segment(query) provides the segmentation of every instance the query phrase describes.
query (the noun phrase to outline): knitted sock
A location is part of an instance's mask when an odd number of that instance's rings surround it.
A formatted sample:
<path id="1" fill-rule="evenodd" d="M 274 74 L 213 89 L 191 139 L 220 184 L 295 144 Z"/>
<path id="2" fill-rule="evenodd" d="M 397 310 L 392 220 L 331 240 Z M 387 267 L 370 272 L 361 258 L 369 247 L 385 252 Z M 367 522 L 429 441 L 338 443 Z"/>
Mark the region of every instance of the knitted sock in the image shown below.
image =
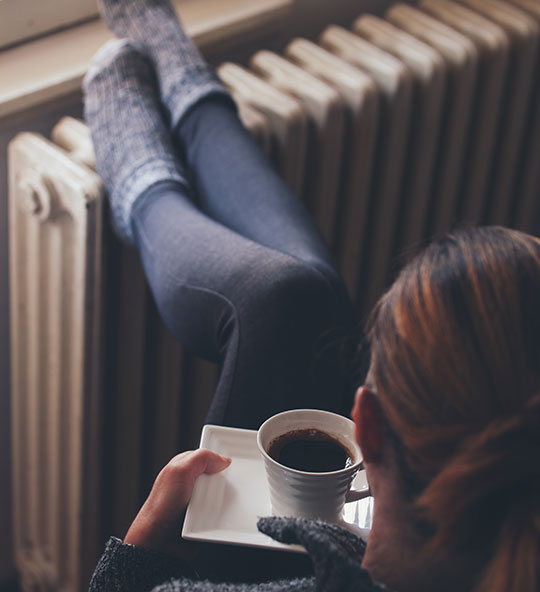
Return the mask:
<path id="1" fill-rule="evenodd" d="M 158 76 L 162 100 L 169 112 L 171 129 L 175 129 L 187 111 L 200 100 L 209 95 L 220 95 L 233 103 L 228 92 L 224 87 L 213 70 L 206 62 L 183 29 L 169 0 L 99 0 L 100 13 L 110 29 L 119 37 L 125 37 L 143 44 L 153 60 Z"/>
<path id="2" fill-rule="evenodd" d="M 161 181 L 174 181 L 181 184 L 188 195 L 190 190 L 184 168 L 175 153 L 169 131 L 164 120 L 155 77 L 151 62 L 138 47 L 126 40 L 114 40 L 106 44 L 94 57 L 83 83 L 85 116 L 91 132 L 96 156 L 96 167 L 104 182 L 109 194 L 114 224 L 119 235 L 128 242 L 134 242 L 131 224 L 131 212 L 136 199 L 149 187 Z"/>

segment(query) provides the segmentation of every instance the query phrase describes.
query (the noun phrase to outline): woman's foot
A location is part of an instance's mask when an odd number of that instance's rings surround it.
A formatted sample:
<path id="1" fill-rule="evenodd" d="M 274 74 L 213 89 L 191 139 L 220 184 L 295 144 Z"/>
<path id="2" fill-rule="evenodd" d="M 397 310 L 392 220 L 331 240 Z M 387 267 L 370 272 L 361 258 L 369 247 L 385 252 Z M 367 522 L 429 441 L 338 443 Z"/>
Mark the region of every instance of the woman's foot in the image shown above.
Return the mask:
<path id="1" fill-rule="evenodd" d="M 183 29 L 169 0 L 98 0 L 100 12 L 108 27 L 119 37 L 127 38 L 143 44 L 146 50 L 152 58 L 158 75 L 162 101 L 169 111 L 171 129 L 175 129 L 189 109 L 202 99 L 210 95 L 220 95 L 232 102 L 229 94 L 217 77 L 214 71 L 206 62 Z"/>
<path id="2" fill-rule="evenodd" d="M 151 62 L 142 50 L 127 40 L 114 40 L 102 47 L 93 59 L 83 83 L 85 118 L 91 132 L 96 156 L 96 167 L 104 182 L 109 194 L 114 223 L 120 236 L 129 242 L 133 242 L 131 223 L 131 212 L 136 199 L 150 187 L 162 181 L 178 182 L 190 193 L 184 169 L 173 149 L 169 130 L 164 119 L 155 75 Z"/>

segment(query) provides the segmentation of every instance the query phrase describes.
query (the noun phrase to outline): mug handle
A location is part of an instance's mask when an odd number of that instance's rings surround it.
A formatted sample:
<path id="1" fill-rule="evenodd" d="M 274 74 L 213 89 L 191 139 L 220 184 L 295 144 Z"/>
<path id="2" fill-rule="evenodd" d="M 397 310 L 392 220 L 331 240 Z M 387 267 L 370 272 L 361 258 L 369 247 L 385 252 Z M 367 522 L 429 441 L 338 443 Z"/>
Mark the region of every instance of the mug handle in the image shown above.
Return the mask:
<path id="1" fill-rule="evenodd" d="M 347 503 L 360 500 L 365 498 L 371 496 L 371 492 L 369 486 L 359 489 L 350 489 L 347 493 L 345 503 Z"/>
<path id="2" fill-rule="evenodd" d="M 366 487 L 362 487 L 362 489 L 349 489 L 345 498 L 345 503 L 347 504 L 350 502 L 356 502 L 367 497 L 371 496 L 371 490 L 368 484 Z"/>

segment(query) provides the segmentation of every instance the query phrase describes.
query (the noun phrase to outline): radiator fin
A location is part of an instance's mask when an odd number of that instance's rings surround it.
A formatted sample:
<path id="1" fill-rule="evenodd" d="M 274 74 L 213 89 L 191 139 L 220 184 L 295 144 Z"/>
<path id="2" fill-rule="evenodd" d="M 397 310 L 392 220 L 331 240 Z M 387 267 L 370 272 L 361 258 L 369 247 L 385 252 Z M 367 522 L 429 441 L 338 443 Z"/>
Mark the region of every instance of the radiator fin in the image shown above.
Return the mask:
<path id="1" fill-rule="evenodd" d="M 388 20 L 435 49 L 445 60 L 447 71 L 446 89 L 442 120 L 442 124 L 436 162 L 437 172 L 431 192 L 432 202 L 428 207 L 428 221 L 427 236 L 439 236 L 448 231 L 454 222 L 457 208 L 459 185 L 471 115 L 474 90 L 477 82 L 478 66 L 478 53 L 474 44 L 465 36 L 425 13 L 406 4 L 396 4 L 385 14 Z"/>
<path id="2" fill-rule="evenodd" d="M 416 244 L 422 240 L 424 236 L 435 169 L 435 159 L 438 144 L 444 94 L 446 86 L 446 67 L 442 56 L 432 48 L 394 26 L 390 23 L 372 15 L 365 15 L 356 20 L 353 26 L 355 32 L 398 59 L 409 68 L 414 77 L 415 87 L 415 97 L 412 107 L 408 145 L 401 191 L 401 222 L 397 230 L 396 243 L 395 248 L 399 250 Z"/>
<path id="3" fill-rule="evenodd" d="M 292 95 L 300 101 L 308 118 L 308 134 L 302 198 L 311 212 L 328 244 L 333 244 L 337 210 L 340 165 L 342 160 L 342 153 L 345 117 L 344 105 L 338 92 L 324 82 L 282 57 L 268 51 L 261 51 L 254 55 L 250 62 L 251 68 L 273 86 Z"/>
<path id="4" fill-rule="evenodd" d="M 14 494 L 16 556 L 26 589 L 59 590 L 79 583 L 83 497 L 80 482 L 85 464 L 82 434 L 84 396 L 98 397 L 88 372 L 99 372 L 96 360 L 89 359 L 96 336 L 91 329 L 91 319 L 99 316 L 99 301 L 95 297 L 92 269 L 95 258 L 99 256 L 99 231 L 101 180 L 90 171 L 84 172 L 64 153 L 52 144 L 34 134 L 20 134 L 9 146 L 10 192 L 10 280 L 11 298 L 17 313 L 11 315 L 12 386 Z"/>
<path id="5" fill-rule="evenodd" d="M 345 107 L 345 124 L 342 153 L 343 158 L 341 166 L 339 197 L 332 245 L 353 302 L 357 302 L 359 295 L 359 262 L 363 260 L 364 237 L 368 215 L 369 197 L 372 184 L 372 173 L 376 147 L 380 102 L 377 85 L 374 80 L 365 73 L 310 41 L 303 39 L 297 39 L 290 43 L 285 50 L 286 57 L 304 69 L 333 87 L 339 92 Z"/>
<path id="6" fill-rule="evenodd" d="M 368 216 L 371 227 L 366 237 L 368 241 L 361 279 L 362 310 L 366 311 L 370 303 L 374 302 L 384 289 L 391 262 L 393 245 L 398 221 L 396 214 L 398 207 L 404 169 L 405 152 L 410 121 L 413 86 L 412 74 L 402 62 L 349 31 L 337 26 L 329 26 L 320 37 L 322 45 L 347 61 L 365 71 L 372 76 L 379 86 L 381 94 L 381 109 L 377 153 L 375 164 L 371 206 Z"/>

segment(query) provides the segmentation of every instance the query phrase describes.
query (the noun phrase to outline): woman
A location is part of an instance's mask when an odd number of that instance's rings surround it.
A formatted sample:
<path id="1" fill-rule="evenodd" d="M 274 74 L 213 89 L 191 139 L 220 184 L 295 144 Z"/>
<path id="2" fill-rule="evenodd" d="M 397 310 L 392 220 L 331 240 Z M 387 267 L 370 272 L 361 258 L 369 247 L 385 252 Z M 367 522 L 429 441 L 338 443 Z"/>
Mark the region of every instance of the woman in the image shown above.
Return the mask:
<path id="1" fill-rule="evenodd" d="M 399 592 L 415 591 L 534 592 L 540 585 L 540 318 L 540 240 L 518 232 L 496 227 L 460 231 L 428 247 L 403 270 L 394 285 L 379 303 L 373 315 L 370 329 L 371 361 L 367 383 L 358 390 L 353 415 L 374 500 L 374 522 L 366 550 L 338 528 L 300 520 L 264 519 L 259 527 L 284 542 L 301 542 L 311 552 L 317 578 L 241 588 L 237 590 L 384 590 L 372 578 Z M 124 542 L 112 541 L 95 576 L 98 591 L 101 575 L 117 575 L 109 581 L 123 582 L 122 563 L 114 554 L 137 561 L 137 546 L 167 552 L 178 538 L 178 524 L 197 475 L 224 469 L 229 462 L 204 450 L 180 455 L 165 468 Z M 220 585 L 191 586 L 185 579 L 177 579 L 155 590 L 221 590 Z M 155 555 L 149 563 L 165 560 Z"/>
<path id="2" fill-rule="evenodd" d="M 198 475 L 226 470 L 230 460 L 205 450 L 183 453 L 166 465 L 123 541 L 111 539 L 94 575 L 91 590 L 308 591 L 413 591 L 533 592 L 539 588 L 540 492 L 540 324 L 540 240 L 502 227 L 460 231 L 428 247 L 404 269 L 393 286 L 377 305 L 369 326 L 370 366 L 365 385 L 358 389 L 352 414 L 375 502 L 373 525 L 367 547 L 358 538 L 336 526 L 311 521 L 280 518 L 261 519 L 258 528 L 282 542 L 304 544 L 313 562 L 313 576 L 237 586 L 200 581 L 179 538 L 180 523 Z M 350 309 L 329 255 L 306 215 L 241 130 L 228 97 L 184 35 L 166 2 L 124 1 L 103 1 L 102 12 L 116 34 L 143 43 L 142 50 L 125 41 L 109 46 L 97 56 L 85 82 L 86 112 L 95 143 L 98 168 L 108 186 L 117 227 L 139 247 L 151 286 L 163 316 L 177 336 L 204 353 L 224 359 L 224 372 L 210 413 L 212 421 L 251 427 L 282 408 L 304 405 L 338 410 L 347 399 L 328 401 L 327 384 L 312 380 L 311 355 L 322 334 L 350 321 Z M 170 133 L 160 110 L 160 99 L 168 112 Z M 158 73 L 159 97 L 151 64 L 148 53 Z"/>

